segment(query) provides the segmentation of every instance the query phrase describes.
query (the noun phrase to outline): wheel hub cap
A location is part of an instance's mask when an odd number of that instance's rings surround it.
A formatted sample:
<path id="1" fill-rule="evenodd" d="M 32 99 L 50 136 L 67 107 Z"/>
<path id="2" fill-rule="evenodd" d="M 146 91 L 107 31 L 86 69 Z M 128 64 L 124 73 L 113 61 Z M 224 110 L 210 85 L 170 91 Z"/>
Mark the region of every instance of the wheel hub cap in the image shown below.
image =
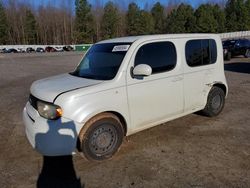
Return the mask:
<path id="1" fill-rule="evenodd" d="M 94 154 L 102 155 L 108 152 L 114 148 L 117 142 L 116 130 L 113 126 L 109 125 L 105 125 L 96 129 L 93 133 L 91 137 L 90 148 Z"/>
<path id="2" fill-rule="evenodd" d="M 97 138 L 96 139 L 96 143 L 99 147 L 103 148 L 108 147 L 111 141 L 112 136 L 108 132 L 104 132 L 100 134 L 99 134 Z"/>
<path id="3" fill-rule="evenodd" d="M 212 100 L 212 106 L 214 109 L 218 109 L 220 107 L 221 103 L 221 99 L 219 95 L 216 95 Z"/>

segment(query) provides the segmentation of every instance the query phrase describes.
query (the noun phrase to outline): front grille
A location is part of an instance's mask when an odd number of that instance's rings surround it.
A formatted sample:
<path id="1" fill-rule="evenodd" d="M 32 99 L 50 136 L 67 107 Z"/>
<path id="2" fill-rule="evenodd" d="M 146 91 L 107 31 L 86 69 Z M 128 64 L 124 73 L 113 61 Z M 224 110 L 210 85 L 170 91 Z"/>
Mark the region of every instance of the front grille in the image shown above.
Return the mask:
<path id="1" fill-rule="evenodd" d="M 37 110 L 37 103 L 39 99 L 35 97 L 31 94 L 30 94 L 29 98 L 29 102 L 31 105 L 32 106 Z"/>

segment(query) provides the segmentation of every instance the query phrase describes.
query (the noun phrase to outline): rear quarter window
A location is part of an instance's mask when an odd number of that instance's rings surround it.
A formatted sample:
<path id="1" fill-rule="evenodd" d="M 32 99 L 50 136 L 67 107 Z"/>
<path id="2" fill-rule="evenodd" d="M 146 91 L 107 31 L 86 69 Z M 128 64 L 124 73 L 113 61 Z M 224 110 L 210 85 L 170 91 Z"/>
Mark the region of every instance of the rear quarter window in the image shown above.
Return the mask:
<path id="1" fill-rule="evenodd" d="M 213 64 L 217 61 L 217 46 L 215 40 L 211 39 L 203 39 L 199 40 L 190 40 L 186 43 L 185 50 L 186 61 L 189 66 L 192 67 L 202 66 L 206 65 Z"/>

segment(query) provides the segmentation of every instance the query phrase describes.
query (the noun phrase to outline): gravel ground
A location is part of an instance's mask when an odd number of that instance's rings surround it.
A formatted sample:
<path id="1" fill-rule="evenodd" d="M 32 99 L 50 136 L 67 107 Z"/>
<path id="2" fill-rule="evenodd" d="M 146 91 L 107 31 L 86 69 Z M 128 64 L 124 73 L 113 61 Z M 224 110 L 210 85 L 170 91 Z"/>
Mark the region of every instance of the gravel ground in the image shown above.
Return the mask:
<path id="1" fill-rule="evenodd" d="M 22 120 L 22 110 L 28 98 L 30 85 L 35 80 L 49 76 L 66 72 L 72 71 L 81 58 L 81 53 L 54 53 L 52 54 L 0 54 L 0 183 L 0 187 L 63 187 L 106 187 L 110 188 L 117 187 L 164 187 L 182 187 L 186 188 L 193 187 L 223 187 L 227 188 L 234 187 L 246 188 L 250 187 L 250 82 L 250 59 L 236 58 L 225 64 L 226 74 L 230 90 L 224 110 L 217 118 L 209 118 L 194 114 L 166 123 L 128 137 L 124 142 L 119 152 L 110 160 L 99 163 L 95 162 L 89 162 L 77 155 L 73 156 L 44 158 L 32 149 L 25 136 Z"/>

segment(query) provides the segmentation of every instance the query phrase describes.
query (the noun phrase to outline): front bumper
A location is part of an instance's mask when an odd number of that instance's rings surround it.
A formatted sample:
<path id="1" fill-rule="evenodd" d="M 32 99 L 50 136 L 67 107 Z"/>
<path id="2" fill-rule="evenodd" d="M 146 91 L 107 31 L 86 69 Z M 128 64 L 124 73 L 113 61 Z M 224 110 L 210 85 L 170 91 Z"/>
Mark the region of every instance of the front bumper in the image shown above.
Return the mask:
<path id="1" fill-rule="evenodd" d="M 30 143 L 37 151 L 43 155 L 48 156 L 53 156 L 70 155 L 74 153 L 76 149 L 76 145 L 79 131 L 82 125 L 78 123 L 63 117 L 56 120 L 48 120 L 40 116 L 36 109 L 31 106 L 29 102 L 28 102 L 25 107 L 23 111 L 23 119 L 25 127 L 26 135 Z"/>

